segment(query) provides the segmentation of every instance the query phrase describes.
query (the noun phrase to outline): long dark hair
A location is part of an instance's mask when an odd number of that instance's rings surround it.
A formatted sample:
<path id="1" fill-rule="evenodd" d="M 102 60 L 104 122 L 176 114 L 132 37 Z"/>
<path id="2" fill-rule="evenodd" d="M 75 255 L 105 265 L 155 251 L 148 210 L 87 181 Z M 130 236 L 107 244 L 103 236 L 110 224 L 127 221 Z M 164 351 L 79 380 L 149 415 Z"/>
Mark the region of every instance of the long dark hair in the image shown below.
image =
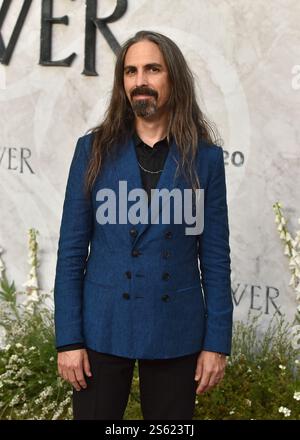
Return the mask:
<path id="1" fill-rule="evenodd" d="M 167 131 L 168 138 L 173 137 L 179 149 L 181 161 L 177 166 L 177 172 L 181 168 L 184 174 L 188 175 L 193 188 L 200 188 L 199 180 L 194 168 L 194 162 L 199 140 L 203 140 L 211 144 L 219 143 L 218 132 L 214 125 L 205 118 L 197 103 L 193 75 L 181 51 L 173 41 L 160 33 L 144 30 L 138 32 L 123 44 L 117 55 L 114 76 L 114 81 L 109 105 L 105 113 L 103 122 L 88 131 L 94 133 L 91 155 L 86 174 L 85 185 L 86 195 L 90 194 L 96 178 L 101 168 L 107 153 L 119 142 L 125 143 L 133 133 L 135 116 L 124 89 L 123 77 L 124 61 L 128 48 L 134 44 L 143 40 L 148 40 L 158 45 L 163 56 L 168 70 L 171 87 L 169 102 L 170 116 Z"/>

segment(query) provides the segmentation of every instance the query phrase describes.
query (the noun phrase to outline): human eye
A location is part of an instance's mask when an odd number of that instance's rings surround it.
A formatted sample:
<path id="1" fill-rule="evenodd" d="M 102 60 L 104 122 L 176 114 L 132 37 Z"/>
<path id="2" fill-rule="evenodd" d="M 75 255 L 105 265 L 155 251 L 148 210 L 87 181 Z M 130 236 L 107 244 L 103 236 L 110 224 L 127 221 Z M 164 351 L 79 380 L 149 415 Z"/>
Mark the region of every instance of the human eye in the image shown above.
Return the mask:
<path id="1" fill-rule="evenodd" d="M 128 68 L 125 70 L 125 74 L 128 75 L 132 75 L 135 71 L 135 69 L 131 67 L 132 68 Z"/>

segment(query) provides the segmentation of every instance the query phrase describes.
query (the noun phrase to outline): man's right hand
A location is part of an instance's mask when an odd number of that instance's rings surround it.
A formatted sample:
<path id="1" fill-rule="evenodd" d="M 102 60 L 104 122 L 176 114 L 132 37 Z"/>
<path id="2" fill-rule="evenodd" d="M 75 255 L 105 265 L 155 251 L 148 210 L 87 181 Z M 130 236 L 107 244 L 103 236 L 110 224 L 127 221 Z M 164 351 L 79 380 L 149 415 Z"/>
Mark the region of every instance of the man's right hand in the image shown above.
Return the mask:
<path id="1" fill-rule="evenodd" d="M 76 349 L 74 350 L 70 350 L 58 353 L 58 357 L 57 361 L 58 367 L 58 372 L 61 377 L 65 380 L 71 383 L 74 388 L 78 391 L 80 391 L 81 387 L 85 389 L 87 386 L 84 375 L 84 373 L 91 378 L 92 374 L 90 369 L 90 365 L 86 349 Z"/>

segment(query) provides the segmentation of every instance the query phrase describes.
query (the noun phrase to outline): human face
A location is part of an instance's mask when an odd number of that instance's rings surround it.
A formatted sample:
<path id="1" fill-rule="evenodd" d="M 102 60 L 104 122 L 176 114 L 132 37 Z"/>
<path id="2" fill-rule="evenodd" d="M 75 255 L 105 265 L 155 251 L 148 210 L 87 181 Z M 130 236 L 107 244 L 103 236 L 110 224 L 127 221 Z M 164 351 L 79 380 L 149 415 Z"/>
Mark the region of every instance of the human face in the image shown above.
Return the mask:
<path id="1" fill-rule="evenodd" d="M 162 54 L 158 45 L 147 40 L 143 40 L 130 46 L 126 53 L 124 61 L 124 88 L 128 99 L 136 116 L 149 119 L 154 116 L 160 116 L 166 109 L 166 104 L 170 95 L 170 83 L 168 71 Z"/>

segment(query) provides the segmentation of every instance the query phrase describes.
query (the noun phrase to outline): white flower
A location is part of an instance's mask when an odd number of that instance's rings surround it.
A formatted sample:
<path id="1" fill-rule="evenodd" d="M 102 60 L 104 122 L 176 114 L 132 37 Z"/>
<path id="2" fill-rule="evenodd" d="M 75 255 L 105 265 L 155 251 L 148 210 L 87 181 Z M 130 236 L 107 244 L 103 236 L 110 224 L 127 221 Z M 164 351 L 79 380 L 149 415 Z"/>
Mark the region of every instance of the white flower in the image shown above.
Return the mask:
<path id="1" fill-rule="evenodd" d="M 248 399 L 245 399 L 246 404 L 251 407 L 252 403 L 252 401 Z"/>
<path id="2" fill-rule="evenodd" d="M 297 265 L 295 258 L 296 257 L 291 257 L 289 263 L 290 270 L 291 269 L 295 269 Z"/>
<path id="3" fill-rule="evenodd" d="M 286 368 L 287 367 L 283 365 L 279 365 L 279 367 L 281 370 L 285 370 Z"/>
<path id="4" fill-rule="evenodd" d="M 297 358 L 295 361 L 296 366 L 297 364 L 298 366 L 300 362 Z"/>
<path id="5" fill-rule="evenodd" d="M 280 235 L 280 239 L 284 239 L 283 240 L 287 237 L 285 237 L 285 231 L 283 231 L 285 230 L 281 231 Z"/>
<path id="6" fill-rule="evenodd" d="M 18 402 L 19 404 L 20 396 L 21 395 L 15 395 L 11 401 L 10 400 L 9 406 L 11 407 L 17 404 Z"/>
<path id="7" fill-rule="evenodd" d="M 38 302 L 39 300 L 39 298 L 36 291 L 34 290 L 33 290 L 29 293 L 28 293 L 27 297 L 25 299 L 23 304 L 26 306 L 27 306 L 27 303 L 29 307 L 31 306 L 28 303 L 33 302 Z"/>
<path id="8" fill-rule="evenodd" d="M 24 346 L 20 343 L 17 343 L 16 346 L 16 348 L 20 348 Z"/>
<path id="9" fill-rule="evenodd" d="M 289 417 L 291 414 L 291 410 L 285 407 L 281 406 L 278 410 L 278 412 L 283 413 L 285 417 Z"/>
<path id="10" fill-rule="evenodd" d="M 290 243 L 292 246 L 292 247 L 296 249 L 299 241 L 299 237 L 297 235 L 296 237 L 293 241 L 292 239 Z M 294 250 L 294 254 L 296 251 L 293 249 L 291 250 Z"/>
<path id="11" fill-rule="evenodd" d="M 0 259 L 0 271 L 2 275 L 2 271 L 3 273 L 5 269 L 5 266 L 1 258 Z"/>
<path id="12" fill-rule="evenodd" d="M 34 278 L 30 278 L 29 280 L 22 284 L 22 286 L 30 288 L 38 288 L 38 284 L 37 279 L 33 277 Z"/>
<path id="13" fill-rule="evenodd" d="M 293 397 L 295 400 L 300 401 L 300 392 L 296 392 L 295 390 Z"/>
<path id="14" fill-rule="evenodd" d="M 291 329 L 292 341 L 292 345 L 296 350 L 300 349 L 300 325 L 294 325 Z"/>
<path id="15" fill-rule="evenodd" d="M 291 236 L 288 231 L 287 233 L 286 231 L 286 233 L 285 237 L 286 241 L 290 241 L 291 240 Z"/>
<path id="16" fill-rule="evenodd" d="M 289 286 L 295 285 L 296 278 L 294 273 L 293 275 L 292 273 L 292 276 L 289 283 Z"/>

